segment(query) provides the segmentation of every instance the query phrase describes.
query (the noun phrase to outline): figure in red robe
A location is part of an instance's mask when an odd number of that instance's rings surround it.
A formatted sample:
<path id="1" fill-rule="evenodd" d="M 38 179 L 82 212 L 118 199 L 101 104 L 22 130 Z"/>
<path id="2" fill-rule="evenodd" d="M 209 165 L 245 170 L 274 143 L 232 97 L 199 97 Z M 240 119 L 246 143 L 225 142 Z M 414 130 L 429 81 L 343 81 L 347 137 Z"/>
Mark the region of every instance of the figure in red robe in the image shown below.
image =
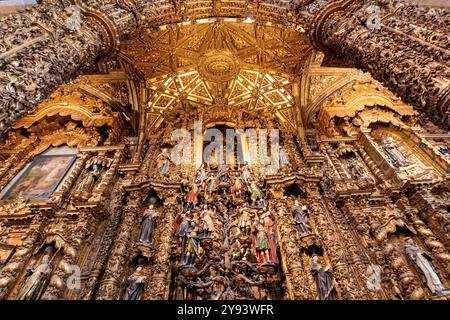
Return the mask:
<path id="1" fill-rule="evenodd" d="M 187 205 L 186 207 L 186 211 L 195 209 L 195 205 L 197 204 L 198 200 L 198 188 L 197 184 L 194 183 L 191 189 L 187 195 L 185 200 L 186 200 Z"/>

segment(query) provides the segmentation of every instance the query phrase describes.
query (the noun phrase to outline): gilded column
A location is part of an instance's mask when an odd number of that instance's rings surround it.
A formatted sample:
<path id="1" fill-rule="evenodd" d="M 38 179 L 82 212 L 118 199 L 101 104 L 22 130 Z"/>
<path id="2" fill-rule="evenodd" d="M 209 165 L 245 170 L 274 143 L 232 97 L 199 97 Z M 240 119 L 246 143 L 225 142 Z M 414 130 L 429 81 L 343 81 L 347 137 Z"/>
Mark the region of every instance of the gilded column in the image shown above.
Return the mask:
<path id="1" fill-rule="evenodd" d="M 172 193 L 165 201 L 163 208 L 163 215 L 158 226 L 157 234 L 154 243 L 156 246 L 153 263 L 151 267 L 152 271 L 151 278 L 147 281 L 143 298 L 145 300 L 169 300 L 169 287 L 171 276 L 171 265 L 170 260 L 171 246 L 173 242 L 173 238 L 175 225 L 175 219 L 180 205 L 176 202 L 176 195 Z"/>
<path id="2" fill-rule="evenodd" d="M 450 216 L 447 210 L 445 195 L 444 193 L 443 200 L 438 199 L 430 192 L 429 188 L 422 188 L 415 191 L 413 195 L 409 199 L 411 205 L 420 211 L 418 214 L 427 225 L 439 238 L 447 247 L 450 246 Z"/>
<path id="3" fill-rule="evenodd" d="M 382 181 L 386 181 L 387 179 L 383 172 L 381 171 L 373 160 L 367 152 L 364 147 L 361 143 L 357 142 L 356 145 L 360 154 L 362 158 L 374 175 L 373 175 L 377 181 L 381 182 Z M 367 138 L 366 141 L 368 142 Z"/>
<path id="4" fill-rule="evenodd" d="M 63 218 L 62 222 L 65 228 L 59 232 L 63 234 L 65 240 L 61 247 L 61 254 L 61 258 L 55 267 L 45 292 L 41 299 L 46 300 L 51 300 L 64 298 L 63 294 L 67 289 L 67 292 L 71 290 L 78 290 L 81 285 L 81 281 L 78 277 L 77 271 L 81 271 L 76 263 L 79 259 L 80 252 L 84 242 L 88 239 L 90 235 L 94 233 L 100 219 L 99 215 L 93 210 L 87 210 L 77 211 L 77 220 L 73 221 L 73 213 L 71 219 Z M 51 230 L 52 224 L 49 225 Z"/>
<path id="5" fill-rule="evenodd" d="M 298 233 L 294 225 L 292 215 L 286 206 L 285 201 L 279 200 L 272 203 L 276 213 L 277 235 L 282 262 L 281 266 L 286 277 L 286 286 L 287 298 L 294 300 L 314 299 L 309 285 L 312 283 L 308 277 L 309 269 L 309 265 L 305 265 L 300 252 L 300 241 Z"/>
<path id="6" fill-rule="evenodd" d="M 88 278 L 87 278 L 85 287 L 80 295 L 83 299 L 88 300 L 95 296 L 99 286 L 99 280 L 105 267 L 107 264 L 110 251 L 113 246 L 113 243 L 118 230 L 120 226 L 122 214 L 125 210 L 124 202 L 125 198 L 125 193 L 120 183 L 117 183 L 112 193 L 113 197 L 112 197 L 109 209 L 110 215 L 108 224 L 102 238 L 102 240 L 99 251 L 96 257 L 95 261 Z"/>
<path id="7" fill-rule="evenodd" d="M 25 239 L 21 245 L 17 247 L 16 253 L 6 266 L 1 270 L 0 275 L 0 300 L 6 299 L 11 292 L 17 279 L 19 278 L 21 271 L 25 268 L 27 263 L 32 255 L 34 249 L 41 237 L 40 227 L 34 227 L 29 229 L 25 235 Z M 34 218 L 35 222 L 36 222 L 38 226 L 39 222 L 37 220 L 41 220 L 38 218 Z"/>
<path id="8" fill-rule="evenodd" d="M 359 298 L 372 299 L 379 297 L 383 299 L 382 292 L 375 292 L 368 289 L 367 284 L 367 269 L 370 264 L 370 260 L 359 239 L 351 222 L 352 220 L 345 216 L 341 209 L 337 208 L 335 202 L 325 197 L 324 202 L 326 206 L 327 214 L 332 218 L 337 230 L 337 234 L 341 242 L 346 247 L 346 263 L 352 275 L 353 280 L 357 285 L 358 289 L 357 291 Z M 354 210 L 364 210 L 364 199 L 354 207 Z"/>
<path id="9" fill-rule="evenodd" d="M 359 266 L 353 266 L 354 263 L 361 263 L 354 251 L 355 244 L 348 240 L 349 234 L 343 234 L 338 225 L 337 218 L 330 210 L 339 210 L 336 208 L 328 208 L 331 202 L 325 203 L 326 200 L 322 199 L 317 186 L 313 183 L 307 184 L 307 202 L 313 218 L 316 223 L 317 231 L 323 242 L 324 248 L 332 265 L 335 277 L 337 281 L 342 299 L 362 299 L 366 298 L 366 293 L 364 289 L 364 283 L 360 282 Z"/>
<path id="10" fill-rule="evenodd" d="M 101 280 L 99 289 L 95 297 L 98 300 L 114 300 L 118 299 L 121 291 L 120 286 L 123 272 L 129 253 L 129 249 L 131 246 L 131 237 L 134 223 L 138 218 L 140 211 L 140 198 L 138 192 L 134 192 L 128 196 L 128 202 L 127 206 L 124 210 L 123 219 L 117 231 L 117 235 L 111 250 L 104 274 Z"/>
<path id="11" fill-rule="evenodd" d="M 21 116 L 25 114 L 42 101 L 60 85 L 78 75 L 82 69 L 94 69 L 100 56 L 114 54 L 117 50 L 119 38 L 119 33 L 113 21 L 100 11 L 89 7 L 84 3 L 77 0 L 74 5 L 69 2 L 55 1 L 46 1 L 17 14 L 0 16 L 0 133 L 4 132 Z"/>
<path id="12" fill-rule="evenodd" d="M 414 208 L 409 205 L 409 200 L 405 197 L 401 197 L 397 203 L 399 207 L 403 210 L 405 215 L 413 224 L 419 235 L 423 240 L 425 244 L 428 248 L 441 263 L 444 267 L 447 273 L 447 277 L 450 273 L 450 255 L 449 255 L 445 245 L 441 242 L 439 240 L 430 228 L 426 225 L 424 221 L 420 219 L 418 209 Z"/>

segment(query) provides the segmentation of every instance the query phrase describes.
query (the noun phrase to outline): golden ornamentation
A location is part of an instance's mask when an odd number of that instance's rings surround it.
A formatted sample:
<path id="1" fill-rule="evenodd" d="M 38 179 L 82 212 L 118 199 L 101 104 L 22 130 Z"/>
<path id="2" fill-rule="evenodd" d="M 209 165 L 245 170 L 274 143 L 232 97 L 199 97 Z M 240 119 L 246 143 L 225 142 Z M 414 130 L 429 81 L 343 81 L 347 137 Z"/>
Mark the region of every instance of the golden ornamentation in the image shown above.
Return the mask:
<path id="1" fill-rule="evenodd" d="M 0 76 L 0 103 L 8 107 L 0 110 L 0 131 L 10 128 L 0 147 L 0 188 L 7 186 L 33 158 L 49 148 L 66 145 L 77 148 L 77 160 L 62 184 L 48 199 L 0 201 L 0 299 L 16 299 L 26 280 L 26 271 L 41 262 L 50 245 L 52 271 L 40 298 L 45 299 L 123 299 L 129 280 L 137 271 L 145 279 L 141 299 L 281 298 L 286 299 L 449 299 L 448 291 L 433 292 L 404 248 L 409 238 L 426 254 L 445 288 L 450 288 L 449 149 L 450 134 L 420 118 L 418 112 L 394 95 L 398 94 L 420 107 L 443 101 L 440 111 L 446 112 L 447 83 L 432 66 L 438 57 L 416 62 L 416 49 L 406 43 L 401 30 L 408 29 L 402 18 L 397 26 L 387 16 L 383 21 L 389 28 L 400 27 L 392 33 L 405 51 L 385 35 L 371 33 L 364 37 L 354 36 L 366 29 L 361 20 L 362 7 L 355 1 L 342 0 L 325 7 L 328 0 L 304 1 L 251 1 L 244 2 L 208 1 L 90 1 L 91 7 L 82 6 L 83 24 L 80 33 L 61 29 L 66 17 L 57 14 L 53 22 L 37 5 L 22 15 L 40 24 L 11 30 L 12 19 L 1 17 L 0 67 L 6 70 Z M 246 139 L 241 139 L 244 159 L 251 162 L 247 165 L 200 169 L 205 141 L 196 141 L 197 158 L 180 166 L 160 150 L 173 147 L 172 134 L 175 129 L 186 129 L 192 136 L 196 119 L 207 129 L 279 129 L 283 160 L 272 167 L 254 156 Z M 331 44 L 349 61 L 356 61 L 390 86 L 390 91 L 366 73 L 345 67 L 339 57 L 313 50 L 306 28 L 316 48 Z M 154 203 L 160 214 L 154 221 L 151 241 L 138 242 L 144 210 Z M 99 64 L 43 99 L 83 65 L 92 65 L 95 60 Z M 76 264 L 84 277 L 79 290 L 65 286 Z M 409 38 L 429 47 L 434 32 L 426 28 Z M 394 18 L 410 13 L 412 22 L 421 20 L 406 5 L 392 12 Z M 371 270 L 382 270 L 380 281 L 371 288 L 367 282 Z M 50 13 L 63 12 L 61 5 L 55 3 L 48 8 Z M 339 25 L 348 20 L 348 28 L 328 30 L 335 23 Z M 52 40 L 53 50 L 48 48 L 49 30 L 59 37 Z M 110 61 L 96 58 L 120 50 Z M 401 50 L 409 55 L 391 57 Z"/>
<path id="2" fill-rule="evenodd" d="M 224 82 L 229 81 L 235 78 L 239 71 L 239 63 L 236 57 L 230 52 L 225 51 L 221 50 L 212 50 L 205 53 L 199 60 L 199 72 L 202 77 L 207 80 L 215 82 Z"/>

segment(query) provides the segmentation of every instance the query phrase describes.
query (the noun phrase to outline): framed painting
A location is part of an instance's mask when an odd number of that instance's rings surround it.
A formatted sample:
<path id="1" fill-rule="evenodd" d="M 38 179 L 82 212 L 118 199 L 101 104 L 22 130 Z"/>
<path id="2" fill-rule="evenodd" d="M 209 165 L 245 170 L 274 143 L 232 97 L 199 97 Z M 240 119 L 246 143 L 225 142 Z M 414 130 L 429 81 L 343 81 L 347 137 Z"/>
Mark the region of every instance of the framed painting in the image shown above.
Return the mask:
<path id="1" fill-rule="evenodd" d="M 36 157 L 21 175 L 7 191 L 2 198 L 2 200 L 8 200 L 20 197 L 27 199 L 44 199 L 49 197 L 57 188 L 72 166 L 76 159 L 76 155 L 68 154 L 62 155 L 41 155 Z"/>

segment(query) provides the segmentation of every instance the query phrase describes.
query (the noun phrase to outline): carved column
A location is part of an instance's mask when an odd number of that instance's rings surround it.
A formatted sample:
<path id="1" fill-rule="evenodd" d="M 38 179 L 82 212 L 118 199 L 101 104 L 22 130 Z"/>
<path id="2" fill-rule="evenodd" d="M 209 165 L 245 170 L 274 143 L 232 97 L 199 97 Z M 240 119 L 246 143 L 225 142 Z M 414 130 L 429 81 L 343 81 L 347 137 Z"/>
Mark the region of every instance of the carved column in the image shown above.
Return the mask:
<path id="1" fill-rule="evenodd" d="M 378 167 L 364 148 L 364 147 L 361 143 L 357 142 L 356 145 L 361 156 L 364 161 L 368 167 L 374 175 L 373 175 L 378 182 L 384 181 L 388 180 L 384 174 Z"/>
<path id="2" fill-rule="evenodd" d="M 314 298 L 308 284 L 311 283 L 306 275 L 309 273 L 309 266 L 303 263 L 300 251 L 298 245 L 300 241 L 298 236 L 298 232 L 295 228 L 293 221 L 292 215 L 286 206 L 286 203 L 282 200 L 273 203 L 276 210 L 277 236 L 282 260 L 282 266 L 286 279 L 286 288 L 288 298 L 295 300 L 315 299 Z"/>
<path id="3" fill-rule="evenodd" d="M 89 237 L 93 234 L 101 219 L 101 217 L 93 210 L 88 210 L 77 211 L 77 219 L 73 221 L 73 217 L 64 217 L 61 220 L 65 227 L 62 233 L 66 242 L 62 245 L 62 254 L 58 264 L 54 266 L 54 270 L 48 286 L 42 298 L 44 300 L 50 300 L 64 298 L 63 294 L 72 290 L 78 290 L 78 282 L 75 268 L 80 268 L 77 264 L 84 241 L 88 241 Z M 51 227 L 55 222 L 49 225 L 51 231 Z"/>
<path id="4" fill-rule="evenodd" d="M 331 161 L 331 165 L 333 166 L 338 173 L 340 179 L 347 180 L 348 178 L 342 163 L 337 157 L 335 152 L 333 152 L 331 147 L 329 143 L 321 143 L 322 148 L 323 148 Z"/>
<path id="5" fill-rule="evenodd" d="M 19 118 L 33 108 L 50 94 L 61 84 L 69 80 L 78 74 L 82 68 L 92 68 L 99 56 L 104 53 L 112 53 L 113 48 L 117 46 L 118 37 L 112 22 L 98 11 L 81 4 L 77 7 L 57 1 L 46 1 L 42 4 L 34 6 L 19 14 L 0 16 L 0 135 Z"/>
<path id="6" fill-rule="evenodd" d="M 360 278 L 361 261 L 355 251 L 356 244 L 350 240 L 351 236 L 348 230 L 340 230 L 341 219 L 336 211 L 340 211 L 335 206 L 328 208 L 333 202 L 324 200 L 319 193 L 317 186 L 310 182 L 307 186 L 307 202 L 316 223 L 317 230 L 322 239 L 324 247 L 327 253 L 333 268 L 335 276 L 340 288 L 343 299 L 365 299 L 367 294 L 364 289 L 364 283 L 361 283 Z"/>
<path id="7" fill-rule="evenodd" d="M 362 247 L 360 241 L 355 233 L 354 227 L 351 222 L 336 205 L 335 202 L 326 197 L 324 197 L 325 208 L 329 217 L 331 217 L 336 228 L 338 238 L 346 248 L 346 262 L 349 270 L 352 275 L 353 281 L 357 284 L 358 290 L 355 290 L 360 298 L 364 297 L 366 299 L 373 299 L 377 297 L 378 293 L 370 291 L 367 287 L 366 283 L 367 279 L 367 268 L 370 264 L 370 262 L 366 251 Z M 358 209 L 362 210 L 363 208 L 360 204 Z M 380 297 L 383 298 L 381 294 L 380 292 Z"/>
<path id="8" fill-rule="evenodd" d="M 422 188 L 416 191 L 415 191 L 413 195 L 408 198 L 412 206 L 414 206 L 419 212 L 418 214 L 421 218 L 427 225 L 440 239 L 446 246 L 450 246 L 450 235 L 448 231 L 450 230 L 450 215 L 446 209 L 445 205 L 443 205 L 436 201 L 428 188 Z"/>
<path id="9" fill-rule="evenodd" d="M 409 205 L 409 201 L 407 197 L 402 197 L 397 201 L 398 206 L 403 210 L 405 215 L 413 224 L 419 235 L 423 240 L 425 244 L 428 248 L 441 263 L 445 268 L 447 273 L 450 273 L 450 256 L 444 244 L 441 242 L 439 240 L 430 228 L 420 218 L 418 209 L 413 208 Z"/>
<path id="10" fill-rule="evenodd" d="M 163 216 L 158 226 L 157 235 L 154 242 L 156 246 L 152 268 L 152 276 L 146 284 L 143 299 L 146 300 L 169 300 L 169 289 L 171 268 L 170 257 L 171 247 L 173 239 L 175 224 L 175 220 L 179 206 L 174 194 L 165 200 Z"/>
<path id="11" fill-rule="evenodd" d="M 373 1 L 341 0 L 331 2 L 320 11 L 314 19 L 310 34 L 313 44 L 321 50 L 327 52 L 368 72 L 406 102 L 414 105 L 417 109 L 426 111 L 436 123 L 440 123 L 445 127 L 449 128 L 450 82 L 450 68 L 448 64 L 450 57 L 450 37 L 447 32 L 450 21 L 448 10 L 436 8 L 417 6 L 391 0 L 383 1 L 375 1 L 376 7 Z"/>
<path id="12" fill-rule="evenodd" d="M 361 153 L 369 168 L 379 179 L 381 183 L 388 184 L 390 183 L 395 184 L 401 184 L 401 180 L 398 176 L 395 168 L 385 157 L 382 153 L 376 146 L 377 144 L 371 136 L 369 132 L 362 132 L 360 140 L 358 144 Z"/>
<path id="13" fill-rule="evenodd" d="M 69 195 L 75 184 L 79 176 L 82 172 L 88 158 L 88 154 L 77 154 L 78 158 L 74 166 L 66 180 L 58 192 L 55 192 L 52 197 L 52 202 L 53 202 L 61 206 L 65 200 Z"/>
<path id="14" fill-rule="evenodd" d="M 137 192 L 135 192 L 128 196 L 128 203 L 124 213 L 123 214 L 123 219 L 120 225 L 111 251 L 109 257 L 105 272 L 104 272 L 96 298 L 98 300 L 113 300 L 118 299 L 121 291 L 121 285 L 122 273 L 128 257 L 131 244 L 131 236 L 134 224 L 137 219 L 140 212 L 140 198 Z"/>
<path id="15" fill-rule="evenodd" d="M 377 243 L 383 249 L 383 253 L 385 254 L 387 262 L 391 265 L 393 270 L 388 279 L 390 283 L 388 288 L 403 298 L 410 299 L 422 299 L 425 295 L 423 290 L 412 272 L 409 265 L 400 249 L 395 247 L 392 243 L 389 243 L 385 238 Z"/>
<path id="16" fill-rule="evenodd" d="M 98 281 L 108 261 L 108 255 L 113 245 L 113 241 L 115 240 L 115 236 L 120 225 L 122 213 L 125 211 L 124 201 L 125 197 L 125 193 L 120 183 L 118 181 L 112 194 L 113 196 L 108 210 L 111 214 L 105 231 L 103 235 L 101 245 L 90 273 L 83 291 L 80 295 L 83 299 L 89 300 L 94 296 L 99 286 Z"/>
<path id="17" fill-rule="evenodd" d="M 93 194 L 89 201 L 102 201 L 109 198 L 115 184 L 116 180 L 118 167 L 124 157 L 123 150 L 119 150 L 115 152 L 112 164 L 110 166 L 102 177 L 100 181 L 97 182 L 97 184 L 92 192 Z"/>
<path id="18" fill-rule="evenodd" d="M 3 268 L 0 273 L 0 300 L 6 299 L 6 298 L 11 292 L 15 283 L 20 276 L 20 272 L 26 267 L 26 265 L 33 253 L 33 249 L 34 249 L 41 236 L 39 229 L 38 231 L 41 218 L 35 218 L 33 222 L 37 223 L 34 228 L 30 228 L 26 234 L 24 242 L 17 248 L 17 252 L 9 262 L 8 265 Z"/>

